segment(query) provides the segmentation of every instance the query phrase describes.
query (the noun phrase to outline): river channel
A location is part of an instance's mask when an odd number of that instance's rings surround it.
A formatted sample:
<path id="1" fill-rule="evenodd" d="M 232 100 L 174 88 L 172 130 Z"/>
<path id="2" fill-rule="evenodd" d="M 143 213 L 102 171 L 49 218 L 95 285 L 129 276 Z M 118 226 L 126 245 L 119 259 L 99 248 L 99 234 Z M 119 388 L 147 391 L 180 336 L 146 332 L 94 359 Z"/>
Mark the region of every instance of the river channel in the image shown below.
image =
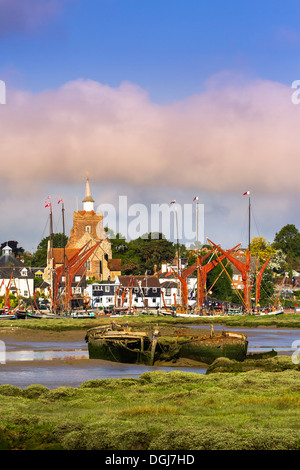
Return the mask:
<path id="1" fill-rule="evenodd" d="M 9 384 L 24 388 L 32 384 L 41 384 L 51 389 L 63 386 L 77 387 L 87 380 L 97 379 L 130 377 L 137 378 L 146 371 L 155 371 L 159 370 L 166 371 L 180 370 L 205 374 L 207 367 L 150 367 L 141 365 L 114 363 L 107 361 L 89 359 L 87 346 L 83 334 L 71 341 L 25 341 L 19 338 L 9 337 L 1 341 L 2 349 L 0 356 L 0 384 Z M 235 331 L 245 334 L 248 339 L 248 352 L 260 352 L 274 349 L 278 354 L 291 355 L 295 350 L 300 348 L 300 329 L 254 328 L 225 328 L 220 325 L 215 325 L 214 330 L 226 330 Z"/>

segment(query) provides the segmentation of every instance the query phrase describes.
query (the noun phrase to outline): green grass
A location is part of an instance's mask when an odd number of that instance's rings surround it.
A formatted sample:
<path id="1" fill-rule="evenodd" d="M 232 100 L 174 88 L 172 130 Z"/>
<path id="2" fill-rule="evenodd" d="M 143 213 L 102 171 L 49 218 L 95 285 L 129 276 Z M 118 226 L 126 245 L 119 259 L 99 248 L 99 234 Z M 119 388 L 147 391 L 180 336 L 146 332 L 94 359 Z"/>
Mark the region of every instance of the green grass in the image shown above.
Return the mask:
<path id="1" fill-rule="evenodd" d="M 64 317 L 60 319 L 37 319 L 15 320 L 0 320 L 0 328 L 11 326 L 30 329 L 37 329 L 57 331 L 63 331 L 83 329 L 87 329 L 107 323 L 113 320 L 120 324 L 127 324 L 141 327 L 144 325 L 186 325 L 223 324 L 229 327 L 263 327 L 265 326 L 283 328 L 300 328 L 300 314 L 282 314 L 284 315 L 260 316 L 255 316 L 249 315 L 243 316 L 239 315 L 224 317 L 213 317 L 213 316 L 198 318 L 179 318 L 146 315 L 118 317 L 114 319 L 110 318 L 76 319 Z"/>
<path id="2" fill-rule="evenodd" d="M 257 450 L 300 450 L 300 386 L 298 368 L 271 373 L 256 369 L 238 373 L 219 372 L 206 375 L 174 371 L 168 372 L 147 372 L 139 378 L 109 379 L 87 381 L 77 388 L 62 387 L 52 390 L 40 385 L 33 385 L 23 390 L 9 385 L 0 385 L 0 449 L 33 449 L 50 450 L 55 449 L 78 450 L 200 450 L 204 449 Z"/>

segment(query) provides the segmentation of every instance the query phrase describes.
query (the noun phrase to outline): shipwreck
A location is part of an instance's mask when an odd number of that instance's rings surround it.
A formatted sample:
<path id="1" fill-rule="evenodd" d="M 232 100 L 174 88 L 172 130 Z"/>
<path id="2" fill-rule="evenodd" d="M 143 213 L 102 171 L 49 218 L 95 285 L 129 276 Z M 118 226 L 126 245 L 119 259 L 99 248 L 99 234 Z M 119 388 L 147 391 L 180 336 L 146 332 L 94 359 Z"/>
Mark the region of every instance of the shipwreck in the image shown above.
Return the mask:
<path id="1" fill-rule="evenodd" d="M 246 358 L 248 345 L 247 336 L 234 332 L 223 331 L 215 333 L 212 328 L 210 332 L 201 335 L 195 334 L 191 329 L 162 331 L 156 328 L 151 331 L 136 331 L 127 326 L 123 326 L 113 322 L 108 325 L 92 328 L 87 331 L 85 339 L 88 344 L 89 358 L 106 360 L 115 362 L 154 365 L 159 361 L 170 361 L 175 363 L 180 359 L 190 359 L 201 363 L 210 364 L 219 357 L 227 357 L 227 358 L 242 361 Z"/>

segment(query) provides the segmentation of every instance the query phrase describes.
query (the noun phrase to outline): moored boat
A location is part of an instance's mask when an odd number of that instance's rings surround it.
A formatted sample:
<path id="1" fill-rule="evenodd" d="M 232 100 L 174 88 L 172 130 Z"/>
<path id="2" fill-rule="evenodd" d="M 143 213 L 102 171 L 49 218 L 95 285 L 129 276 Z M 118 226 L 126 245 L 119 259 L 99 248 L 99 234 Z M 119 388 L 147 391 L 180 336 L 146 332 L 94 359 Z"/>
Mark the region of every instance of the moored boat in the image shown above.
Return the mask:
<path id="1" fill-rule="evenodd" d="M 158 361 L 169 361 L 176 362 L 182 358 L 209 364 L 219 357 L 224 357 L 241 361 L 245 360 L 247 353 L 248 341 L 245 335 L 233 332 L 222 331 L 221 333 L 214 333 L 213 328 L 209 334 L 205 333 L 200 335 L 195 334 L 191 331 L 184 330 L 176 331 L 175 329 L 171 331 L 163 332 L 156 329 L 150 332 L 144 331 L 133 331 L 128 327 L 123 327 L 114 322 L 110 323 L 112 324 L 93 328 L 87 331 L 85 339 L 88 344 L 89 355 L 90 359 L 101 359 L 115 362 L 134 363 L 153 365 Z"/>

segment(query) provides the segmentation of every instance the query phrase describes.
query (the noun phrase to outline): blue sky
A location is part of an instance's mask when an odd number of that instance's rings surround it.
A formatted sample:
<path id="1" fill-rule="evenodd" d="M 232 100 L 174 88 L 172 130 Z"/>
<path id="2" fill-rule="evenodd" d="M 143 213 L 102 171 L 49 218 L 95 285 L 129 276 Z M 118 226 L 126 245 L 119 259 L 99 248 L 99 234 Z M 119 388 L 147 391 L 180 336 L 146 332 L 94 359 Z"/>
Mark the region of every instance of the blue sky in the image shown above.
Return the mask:
<path id="1" fill-rule="evenodd" d="M 289 85 L 298 75 L 300 60 L 299 2 L 269 1 L 260 2 L 220 1 L 209 2 L 198 0 L 181 1 L 161 0 L 70 0 L 61 2 L 55 13 L 28 26 L 25 18 L 17 30 L 11 24 L 1 36 L 1 73 L 10 78 L 13 85 L 35 91 L 58 87 L 67 81 L 79 78 L 89 78 L 115 87 L 124 80 L 136 83 L 148 92 L 154 101 L 162 102 L 170 100 L 177 100 L 201 91 L 206 80 L 219 71 L 234 70 L 245 74 L 248 78 L 256 77 L 278 81 Z M 25 14 L 30 15 L 30 10 Z"/>
<path id="2" fill-rule="evenodd" d="M 239 228 L 231 230 L 235 219 L 240 224 L 246 207 L 240 193 L 252 189 L 261 233 L 269 242 L 285 223 L 299 224 L 297 133 L 300 108 L 290 103 L 291 83 L 300 78 L 300 3 L 295 1 L 259 1 L 143 0 L 0 0 L 0 77 L 7 85 L 7 104 L 0 107 L 0 148 L 3 163 L 14 163 L 2 172 L 2 212 L 6 218 L 0 239 L 16 239 L 32 252 L 40 240 L 45 214 L 43 199 L 50 193 L 64 196 L 69 202 L 69 227 L 75 199 L 84 189 L 85 172 L 89 170 L 95 199 L 100 202 L 116 202 L 120 194 L 127 194 L 132 202 L 155 203 L 175 198 L 187 204 L 199 192 L 206 208 L 205 235 L 222 244 L 232 245 L 239 241 Z M 25 198 L 28 214 L 19 209 L 20 198 Z M 272 219 L 272 207 L 278 208 Z M 41 218 L 36 227 L 36 214 Z"/>

